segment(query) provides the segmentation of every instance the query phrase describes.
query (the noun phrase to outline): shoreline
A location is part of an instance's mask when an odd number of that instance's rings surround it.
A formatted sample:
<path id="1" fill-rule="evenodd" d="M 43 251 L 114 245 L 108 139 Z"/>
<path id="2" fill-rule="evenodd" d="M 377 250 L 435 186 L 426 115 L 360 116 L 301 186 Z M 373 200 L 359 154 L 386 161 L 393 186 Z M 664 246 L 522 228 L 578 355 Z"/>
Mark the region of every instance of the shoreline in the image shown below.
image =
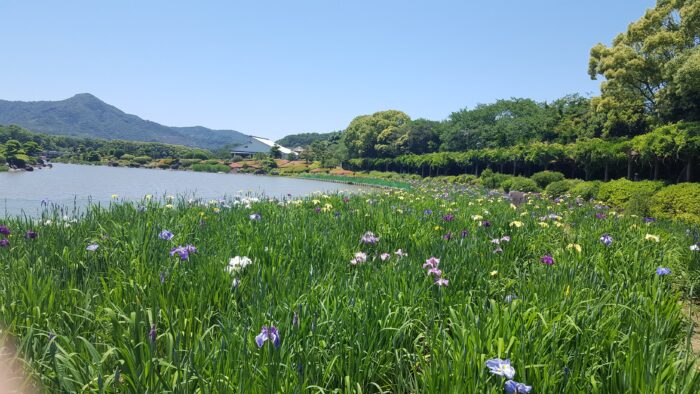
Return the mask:
<path id="1" fill-rule="evenodd" d="M 252 172 L 242 173 L 237 171 L 221 172 L 197 171 L 188 168 L 176 169 L 170 168 L 148 167 L 114 166 L 103 163 L 96 164 L 88 163 L 62 162 L 60 161 L 52 163 L 64 164 L 94 166 L 98 166 L 114 168 L 142 169 L 151 170 L 174 171 L 182 172 L 199 173 L 238 175 L 245 175 L 275 177 L 310 180 L 324 182 L 382 189 L 392 189 L 401 190 L 410 189 L 410 186 L 407 182 L 405 187 L 375 184 L 370 182 L 360 182 L 349 179 L 345 180 L 339 179 L 324 179 L 324 176 L 328 176 L 363 179 L 374 179 L 381 180 L 381 178 L 368 178 L 343 175 L 332 175 L 324 173 L 317 174 L 307 173 L 303 173 L 291 175 L 269 174 L 270 173 L 258 174 Z M 321 175 L 315 178 L 314 175 Z"/>

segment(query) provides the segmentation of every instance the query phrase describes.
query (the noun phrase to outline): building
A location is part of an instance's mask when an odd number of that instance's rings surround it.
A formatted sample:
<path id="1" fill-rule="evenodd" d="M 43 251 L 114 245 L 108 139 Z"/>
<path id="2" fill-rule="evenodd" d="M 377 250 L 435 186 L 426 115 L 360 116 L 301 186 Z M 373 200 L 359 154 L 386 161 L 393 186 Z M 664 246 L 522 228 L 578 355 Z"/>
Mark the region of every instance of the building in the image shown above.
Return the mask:
<path id="1" fill-rule="evenodd" d="M 268 139 L 252 136 L 250 136 L 248 140 L 242 144 L 233 148 L 231 151 L 232 154 L 247 157 L 260 153 L 265 154 L 269 154 L 272 147 L 274 146 L 278 146 L 280 151 L 283 155 L 297 154 L 290 149 L 283 147 Z"/>

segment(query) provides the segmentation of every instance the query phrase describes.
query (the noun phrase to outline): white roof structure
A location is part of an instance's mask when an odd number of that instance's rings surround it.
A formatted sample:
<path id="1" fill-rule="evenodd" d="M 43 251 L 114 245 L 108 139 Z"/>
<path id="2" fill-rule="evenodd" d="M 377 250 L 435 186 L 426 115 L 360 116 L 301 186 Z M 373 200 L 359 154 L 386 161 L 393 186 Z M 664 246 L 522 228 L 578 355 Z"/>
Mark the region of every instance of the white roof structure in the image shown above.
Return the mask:
<path id="1" fill-rule="evenodd" d="M 286 155 L 293 154 L 297 153 L 292 151 L 292 150 L 282 146 L 268 139 L 253 136 L 249 136 L 249 140 L 240 145 L 233 148 L 232 153 L 242 155 L 253 155 L 257 153 L 262 153 L 266 154 L 270 153 L 270 149 L 274 146 L 278 146 L 281 153 Z"/>
<path id="2" fill-rule="evenodd" d="M 284 153 L 285 154 L 289 154 L 293 152 L 292 150 L 282 146 L 268 139 L 253 136 L 252 138 L 270 147 L 271 148 L 275 145 L 279 147 L 280 152 Z"/>

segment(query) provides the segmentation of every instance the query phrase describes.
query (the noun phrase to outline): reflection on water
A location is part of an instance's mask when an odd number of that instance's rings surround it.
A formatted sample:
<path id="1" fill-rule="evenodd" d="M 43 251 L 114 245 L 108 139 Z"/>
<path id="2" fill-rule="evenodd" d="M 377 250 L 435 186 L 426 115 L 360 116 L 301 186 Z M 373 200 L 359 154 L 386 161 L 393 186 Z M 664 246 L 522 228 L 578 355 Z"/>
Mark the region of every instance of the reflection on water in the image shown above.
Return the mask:
<path id="1" fill-rule="evenodd" d="M 357 186 L 281 177 L 237 174 L 217 174 L 182 171 L 62 164 L 55 164 L 53 169 L 43 169 L 32 172 L 10 172 L 0 173 L 0 216 L 25 214 L 31 216 L 38 216 L 42 209 L 42 200 L 71 208 L 81 208 L 91 203 L 108 203 L 113 195 L 118 195 L 120 199 L 139 200 L 149 193 L 155 196 L 176 195 L 194 196 L 205 199 L 216 199 L 234 195 L 240 192 L 272 197 L 295 196 L 303 196 L 314 192 L 359 191 L 364 189 Z"/>

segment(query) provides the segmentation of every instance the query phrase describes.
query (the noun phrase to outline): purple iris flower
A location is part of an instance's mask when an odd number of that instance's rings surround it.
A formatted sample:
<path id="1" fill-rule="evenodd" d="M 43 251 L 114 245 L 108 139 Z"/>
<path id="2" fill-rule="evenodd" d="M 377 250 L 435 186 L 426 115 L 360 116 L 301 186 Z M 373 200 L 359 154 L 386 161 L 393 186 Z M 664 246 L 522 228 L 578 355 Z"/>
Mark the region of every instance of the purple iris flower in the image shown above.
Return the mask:
<path id="1" fill-rule="evenodd" d="M 0 234 L 7 235 L 8 235 L 12 232 L 10 230 L 7 226 L 3 225 L 0 225 Z"/>
<path id="2" fill-rule="evenodd" d="M 250 220 L 258 221 L 261 220 L 261 215 L 257 213 L 252 213 L 254 214 L 249 215 Z"/>
<path id="3" fill-rule="evenodd" d="M 197 248 L 192 245 L 188 245 L 184 246 L 179 246 L 171 249 L 170 254 L 170 256 L 178 255 L 181 259 L 182 260 L 188 260 L 190 254 L 193 254 L 197 252 Z"/>
<path id="4" fill-rule="evenodd" d="M 515 376 L 515 369 L 511 365 L 509 359 L 503 360 L 499 358 L 494 358 L 486 361 L 486 365 L 489 369 L 491 373 L 497 375 L 501 376 L 505 376 L 506 378 L 511 379 Z"/>
<path id="5" fill-rule="evenodd" d="M 511 239 L 510 236 L 506 236 L 508 235 L 504 236 L 500 239 L 500 241 L 505 242 L 510 242 Z"/>
<path id="6" fill-rule="evenodd" d="M 646 223 L 651 223 L 656 221 L 656 219 L 651 217 L 646 217 L 642 220 Z"/>
<path id="7" fill-rule="evenodd" d="M 449 241 L 452 237 L 452 233 L 450 232 L 447 233 L 443 235 L 443 239 L 447 240 Z"/>
<path id="8" fill-rule="evenodd" d="M 660 276 L 664 276 L 667 275 L 671 273 L 671 271 L 669 268 L 665 267 L 658 267 L 656 270 L 656 274 Z"/>
<path id="9" fill-rule="evenodd" d="M 9 243 L 10 244 L 8 239 L 2 238 L 4 239 L 0 239 L 0 247 L 9 247 Z"/>
<path id="10" fill-rule="evenodd" d="M 545 255 L 540 258 L 540 260 L 541 262 L 547 265 L 551 265 L 550 266 L 554 264 L 554 260 L 552 256 L 550 255 Z"/>
<path id="11" fill-rule="evenodd" d="M 429 209 L 425 209 L 423 212 L 423 214 L 427 216 L 432 214 L 433 212 L 433 211 Z"/>
<path id="12" fill-rule="evenodd" d="M 596 219 L 605 219 L 606 217 L 607 216 L 603 213 L 596 213 L 595 215 Z"/>
<path id="13" fill-rule="evenodd" d="M 604 234 L 600 237 L 600 241 L 607 246 L 609 246 L 613 243 L 613 239 L 608 233 Z"/>
<path id="14" fill-rule="evenodd" d="M 481 223 L 481 226 L 484 227 L 489 227 L 491 226 L 491 222 L 487 220 L 483 220 Z"/>
<path id="15" fill-rule="evenodd" d="M 427 271 L 428 275 L 434 275 L 437 277 L 441 277 L 442 275 L 442 271 L 438 268 L 432 268 Z"/>
<path id="16" fill-rule="evenodd" d="M 25 238 L 29 239 L 33 239 L 37 238 L 38 234 L 34 231 L 32 230 L 28 230 L 25 235 Z"/>
<path id="17" fill-rule="evenodd" d="M 279 333 L 277 328 L 273 326 L 262 326 L 261 331 L 255 338 L 256 343 L 259 348 L 263 346 L 265 341 L 270 340 L 274 343 L 275 348 L 279 348 L 281 344 L 280 339 Z"/>
<path id="18" fill-rule="evenodd" d="M 155 323 L 151 328 L 148 335 L 152 343 L 153 343 L 156 341 L 157 337 L 157 331 Z"/>
<path id="19" fill-rule="evenodd" d="M 91 244 L 86 247 L 87 252 L 88 251 L 96 251 L 99 247 L 99 245 L 97 244 Z"/>
<path id="20" fill-rule="evenodd" d="M 516 382 L 512 380 L 506 380 L 504 388 L 506 393 L 513 394 L 525 394 L 530 393 L 533 387 L 528 386 L 523 383 Z"/>
<path id="21" fill-rule="evenodd" d="M 319 207 L 317 207 L 313 210 L 317 213 L 320 213 L 321 212 L 321 208 Z"/>
<path id="22" fill-rule="evenodd" d="M 443 216 L 443 220 L 449 222 L 453 221 L 455 218 L 455 216 L 451 214 L 448 214 Z"/>
<path id="23" fill-rule="evenodd" d="M 460 234 L 461 238 L 465 238 L 469 235 L 469 231 L 465 229 L 463 229 Z"/>
<path id="24" fill-rule="evenodd" d="M 347 197 L 344 197 L 343 200 L 344 203 L 347 203 L 351 200 Z"/>
<path id="25" fill-rule="evenodd" d="M 160 239 L 165 240 L 172 240 L 174 236 L 174 234 L 168 230 L 167 229 L 163 229 L 158 236 Z"/>
<path id="26" fill-rule="evenodd" d="M 361 238 L 361 242 L 367 244 L 375 244 L 379 241 L 379 237 L 375 236 L 375 234 L 369 231 L 368 230 Z"/>

